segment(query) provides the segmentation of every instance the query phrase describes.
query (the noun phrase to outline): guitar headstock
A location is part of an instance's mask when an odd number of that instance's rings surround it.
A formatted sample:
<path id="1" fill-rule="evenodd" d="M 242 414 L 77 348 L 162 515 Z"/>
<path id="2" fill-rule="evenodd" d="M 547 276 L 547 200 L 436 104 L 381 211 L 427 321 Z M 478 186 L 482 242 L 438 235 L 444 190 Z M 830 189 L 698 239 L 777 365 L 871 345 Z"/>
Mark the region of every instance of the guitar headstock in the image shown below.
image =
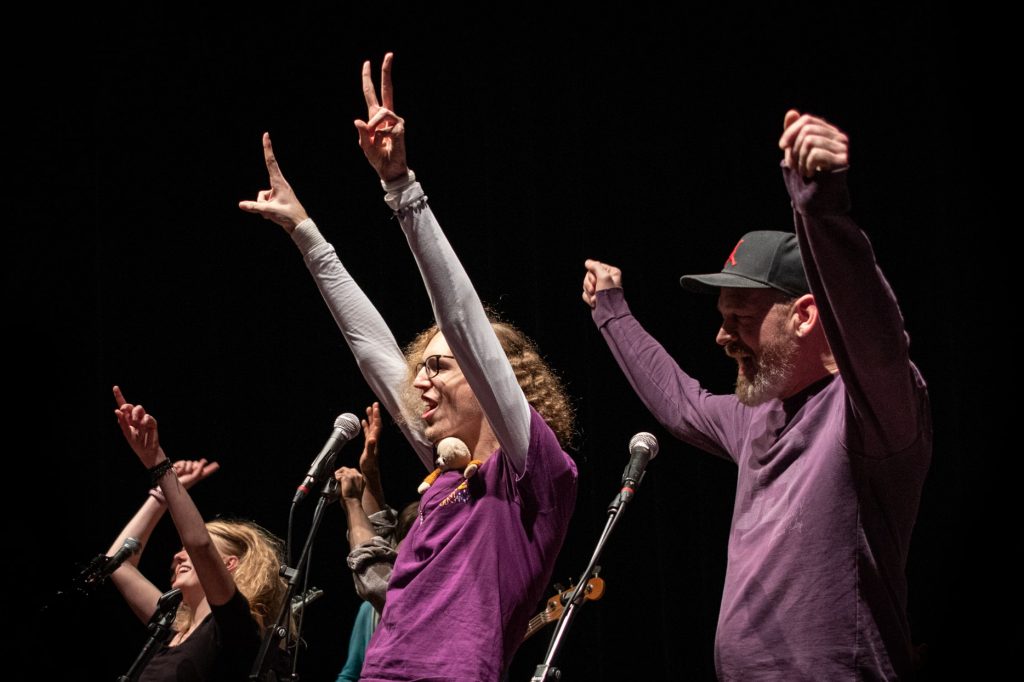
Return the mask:
<path id="1" fill-rule="evenodd" d="M 545 625 L 560 619 L 565 609 L 577 588 L 571 583 L 569 589 L 563 589 L 561 585 L 556 586 L 559 591 L 552 597 L 548 599 L 544 609 L 530 620 L 524 640 L 530 637 Z M 588 580 L 581 593 L 581 602 L 600 599 L 604 595 L 605 585 L 602 578 L 595 576 Z"/>

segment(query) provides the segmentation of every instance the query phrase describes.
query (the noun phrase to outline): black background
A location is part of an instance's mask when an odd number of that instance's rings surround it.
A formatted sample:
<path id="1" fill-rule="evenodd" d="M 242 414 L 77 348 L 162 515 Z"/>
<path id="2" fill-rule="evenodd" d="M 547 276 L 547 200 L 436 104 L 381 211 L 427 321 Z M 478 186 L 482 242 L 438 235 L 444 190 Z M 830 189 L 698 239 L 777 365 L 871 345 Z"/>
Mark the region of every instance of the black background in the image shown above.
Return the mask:
<path id="1" fill-rule="evenodd" d="M 409 159 L 482 298 L 529 333 L 565 380 L 578 410 L 580 498 L 554 577 L 565 584 L 587 564 L 636 431 L 658 434 L 662 451 L 602 557 L 607 596 L 582 610 L 560 659 L 567 680 L 713 679 L 713 643 L 735 479 L 734 467 L 673 440 L 650 417 L 619 372 L 578 296 L 586 257 L 620 265 L 632 310 L 681 362 L 715 391 L 730 391 L 736 368 L 713 343 L 718 320 L 712 299 L 684 293 L 678 275 L 716 270 L 742 232 L 791 226 L 776 144 L 787 108 L 821 114 L 850 133 L 854 215 L 869 235 L 904 310 L 915 360 L 930 383 L 937 442 L 907 569 L 914 640 L 929 647 L 928 678 L 941 679 L 963 667 L 977 673 L 1008 649 L 1014 635 L 985 628 L 990 611 L 1011 598 L 981 539 L 970 512 L 994 502 L 992 435 L 987 424 L 998 333 L 985 303 L 964 284 L 982 270 L 985 223 L 969 184 L 978 168 L 970 149 L 985 144 L 968 123 L 977 111 L 962 45 L 974 34 L 969 22 L 936 8 L 789 5 L 666 10 L 637 3 L 581 13 L 545 5 L 379 6 L 232 11 L 184 2 L 170 9 L 133 7 L 50 17 L 45 7 L 7 30 L 22 48 L 7 53 L 15 121 L 8 129 L 8 234 L 9 388 L 8 510 L 17 575 L 12 581 L 15 635 L 29 637 L 17 656 L 42 678 L 115 680 L 141 648 L 145 634 L 111 586 L 69 608 L 54 594 L 82 561 L 103 550 L 145 496 L 146 475 L 116 428 L 109 388 L 116 383 L 160 419 L 162 440 L 171 458 L 216 458 L 223 470 L 192 491 L 202 513 L 249 516 L 283 536 L 292 492 L 341 411 L 360 413 L 372 398 L 295 249 L 281 229 L 236 207 L 267 186 L 259 135 L 269 129 L 285 176 L 403 343 L 431 321 L 430 308 L 407 246 L 358 147 L 352 119 L 366 116 L 358 77 L 361 61 L 395 51 L 396 110 L 407 119 Z M 327 591 L 308 611 L 300 673 L 307 680 L 332 680 L 341 667 L 357 603 L 345 565 L 344 514 L 335 506 L 327 513 L 314 550 L 311 582 Z M 422 469 L 390 422 L 383 440 L 386 492 L 395 506 L 413 500 Z M 141 562 L 161 589 L 178 539 L 165 520 Z M 548 644 L 549 628 L 520 649 L 511 679 L 527 680 Z M 297 513 L 296 537 L 305 536 L 313 506 Z"/>

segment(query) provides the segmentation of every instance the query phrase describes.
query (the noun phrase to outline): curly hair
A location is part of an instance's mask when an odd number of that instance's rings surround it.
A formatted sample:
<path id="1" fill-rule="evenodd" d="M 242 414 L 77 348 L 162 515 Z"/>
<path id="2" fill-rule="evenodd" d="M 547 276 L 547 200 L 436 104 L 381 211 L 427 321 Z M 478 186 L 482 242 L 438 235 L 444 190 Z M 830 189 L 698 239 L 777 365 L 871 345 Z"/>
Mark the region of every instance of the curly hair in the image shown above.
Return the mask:
<path id="1" fill-rule="evenodd" d="M 206 523 L 206 527 L 218 551 L 224 555 L 238 556 L 238 565 L 232 575 L 238 589 L 248 600 L 251 614 L 261 629 L 275 618 L 288 590 L 287 584 L 279 573 L 283 560 L 283 542 L 265 529 L 252 521 L 219 519 Z M 175 630 L 186 631 L 192 623 L 193 614 L 186 604 L 182 603 L 175 618 Z"/>
<path id="2" fill-rule="evenodd" d="M 493 313 L 488 313 L 488 319 L 513 369 L 517 380 L 529 404 L 533 406 L 551 428 L 563 448 L 570 447 L 574 434 L 574 411 L 561 380 L 542 357 L 533 341 L 512 324 L 498 319 Z M 416 373 L 416 365 L 421 359 L 426 347 L 439 330 L 436 324 L 419 333 L 404 349 L 409 375 L 405 400 L 408 414 L 416 415 L 421 402 L 419 393 L 411 387 Z"/>

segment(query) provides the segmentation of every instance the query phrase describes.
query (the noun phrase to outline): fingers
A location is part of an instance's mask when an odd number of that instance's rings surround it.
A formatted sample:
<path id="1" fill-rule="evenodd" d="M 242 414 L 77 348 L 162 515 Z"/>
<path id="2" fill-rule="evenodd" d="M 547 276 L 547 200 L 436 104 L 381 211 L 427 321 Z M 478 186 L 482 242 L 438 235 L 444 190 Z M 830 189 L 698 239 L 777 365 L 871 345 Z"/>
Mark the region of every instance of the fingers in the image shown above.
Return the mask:
<path id="1" fill-rule="evenodd" d="M 384 109 L 394 110 L 393 93 L 391 70 L 393 57 L 393 53 L 390 52 L 385 55 L 382 66 L 381 85 L 381 97 Z"/>
<path id="2" fill-rule="evenodd" d="M 372 116 L 379 104 L 376 95 L 375 89 L 372 81 L 370 60 L 363 62 L 362 71 L 362 87 L 365 101 L 370 115 Z"/>
<path id="3" fill-rule="evenodd" d="M 800 118 L 800 113 L 794 109 L 789 109 L 784 116 L 784 123 L 783 127 L 785 132 L 794 122 Z M 780 147 L 784 146 L 783 145 L 780 139 Z"/>
<path id="4" fill-rule="evenodd" d="M 789 110 L 784 119 L 784 130 L 778 142 L 780 149 L 784 149 L 787 147 L 791 147 L 796 136 L 799 132 L 800 127 L 807 121 L 813 117 L 806 115 L 800 115 L 794 110 Z"/>
<path id="5" fill-rule="evenodd" d="M 130 415 L 130 420 L 133 424 L 138 425 L 149 422 L 145 419 L 150 416 L 146 413 L 145 408 L 141 405 L 135 405 L 132 409 Z"/>
<path id="6" fill-rule="evenodd" d="M 793 167 L 791 146 L 782 143 L 785 137 L 785 133 L 790 127 L 800 116 L 797 110 L 791 109 L 784 115 L 784 132 L 779 141 L 779 145 L 784 151 L 784 163 L 787 168 Z"/>
<path id="7" fill-rule="evenodd" d="M 373 134 L 392 135 L 398 135 L 404 132 L 404 120 L 393 113 L 393 111 L 385 107 L 379 107 L 375 114 L 371 116 L 365 125 Z"/>
<path id="8" fill-rule="evenodd" d="M 353 122 L 357 129 L 359 140 L 359 145 L 364 151 L 372 147 L 371 135 L 367 123 L 361 120 L 357 120 Z"/>
<path id="9" fill-rule="evenodd" d="M 120 388 L 116 384 L 113 388 L 113 393 L 116 403 L 119 407 L 127 403 L 124 398 Z"/>
<path id="10" fill-rule="evenodd" d="M 393 90 L 391 73 L 393 53 L 389 52 L 385 55 L 381 71 L 381 101 L 378 101 L 372 78 L 370 60 L 364 61 L 361 75 L 363 93 L 370 117 L 374 114 L 383 101 L 383 108 L 393 109 Z"/>
<path id="11" fill-rule="evenodd" d="M 115 410 L 114 412 L 120 428 L 125 438 L 130 441 L 132 438 L 132 430 L 127 421 L 127 417 L 124 411 L 120 410 Z"/>
<path id="12" fill-rule="evenodd" d="M 365 484 L 365 480 L 360 472 L 354 469 L 347 467 L 341 467 L 334 472 L 335 479 L 339 482 L 341 496 L 348 498 L 360 498 Z"/>
<path id="13" fill-rule="evenodd" d="M 274 153 L 271 140 L 268 132 L 263 133 L 263 144 L 264 156 L 272 190 L 287 184 Z"/>
<path id="14" fill-rule="evenodd" d="M 584 276 L 583 285 L 582 299 L 589 307 L 594 308 L 596 304 L 596 277 L 592 272 L 588 271 Z"/>
<path id="15" fill-rule="evenodd" d="M 621 287 L 621 270 L 618 268 L 593 259 L 586 259 L 585 266 L 589 274 L 593 274 L 595 281 L 595 291 L 600 291 L 609 288 L 614 288 Z"/>
<path id="16" fill-rule="evenodd" d="M 848 138 L 838 129 L 830 125 L 808 124 L 801 129 L 796 138 L 792 148 L 795 165 L 804 175 L 808 177 L 817 171 L 822 171 L 847 165 Z"/>
<path id="17" fill-rule="evenodd" d="M 339 481 L 346 478 L 361 477 L 361 473 L 350 467 L 339 467 L 334 473 L 335 478 Z"/>
<path id="18" fill-rule="evenodd" d="M 591 308 L 596 308 L 597 292 L 602 290 L 621 287 L 621 271 L 617 268 L 593 259 L 587 259 L 584 264 L 587 271 L 584 277 L 582 299 Z"/>
<path id="19" fill-rule="evenodd" d="M 808 177 L 817 172 L 843 167 L 849 164 L 848 147 L 849 139 L 840 129 L 821 118 L 806 114 L 801 115 L 793 109 L 786 113 L 784 121 L 785 129 L 779 141 L 779 145 L 784 151 L 784 162 L 787 167 L 797 170 Z"/>
<path id="20" fill-rule="evenodd" d="M 266 217 L 266 205 L 273 197 L 273 190 L 261 190 L 258 194 L 256 201 L 250 201 L 244 200 L 239 202 L 239 208 L 244 211 L 261 214 Z"/>

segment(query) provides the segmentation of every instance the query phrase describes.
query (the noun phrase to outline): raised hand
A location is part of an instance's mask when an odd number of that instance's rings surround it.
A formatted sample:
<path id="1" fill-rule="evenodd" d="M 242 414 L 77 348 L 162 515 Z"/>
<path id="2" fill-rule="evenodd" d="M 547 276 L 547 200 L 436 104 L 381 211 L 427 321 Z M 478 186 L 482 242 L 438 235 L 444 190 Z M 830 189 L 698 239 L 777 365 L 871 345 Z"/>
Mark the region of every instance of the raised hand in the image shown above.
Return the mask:
<path id="1" fill-rule="evenodd" d="M 245 211 L 258 214 L 282 227 L 291 235 L 296 226 L 308 217 L 304 209 L 280 169 L 274 153 L 269 134 L 264 132 L 262 140 L 265 161 L 270 183 L 270 189 L 259 191 L 256 201 L 239 201 L 239 208 Z"/>
<path id="2" fill-rule="evenodd" d="M 198 460 L 177 460 L 172 464 L 179 481 L 186 490 L 218 471 L 220 467 L 219 463 L 209 462 L 205 458 Z M 149 494 L 162 504 L 166 504 L 166 500 L 159 486 L 149 490 Z"/>
<path id="3" fill-rule="evenodd" d="M 594 308 L 596 304 L 596 295 L 598 291 L 611 288 L 622 288 L 622 274 L 619 268 L 588 258 L 585 262 L 586 273 L 583 282 L 582 300 L 590 307 Z"/>
<path id="4" fill-rule="evenodd" d="M 784 117 L 784 131 L 779 141 L 779 146 L 784 152 L 784 164 L 807 177 L 813 176 L 815 172 L 823 172 L 846 167 L 849 163 L 849 140 L 846 134 L 836 127 L 823 119 L 807 114 L 801 115 L 797 110 L 789 110 Z"/>
<path id="5" fill-rule="evenodd" d="M 371 74 L 371 65 L 369 61 L 365 61 L 362 67 L 362 87 L 368 110 L 367 121 L 357 119 L 354 123 L 359 135 L 359 144 L 369 162 L 383 181 L 390 181 L 405 176 L 408 171 L 404 141 L 405 124 L 403 119 L 394 113 L 393 89 L 391 75 L 393 53 L 388 52 L 384 58 L 381 75 L 381 98 L 378 100 Z"/>
<path id="6" fill-rule="evenodd" d="M 360 471 L 365 475 L 369 472 L 373 473 L 378 471 L 378 444 L 381 431 L 381 419 L 379 402 L 375 402 L 366 409 L 367 418 L 361 421 L 364 438 L 364 448 L 359 460 Z"/>
<path id="7" fill-rule="evenodd" d="M 113 392 L 117 408 L 114 412 L 122 432 L 132 449 L 147 468 L 154 466 L 163 456 L 160 446 L 156 419 L 147 413 L 142 405 L 134 405 L 127 402 L 118 386 L 113 386 Z"/>
<path id="8" fill-rule="evenodd" d="M 205 458 L 198 460 L 178 460 L 174 462 L 174 468 L 180 482 L 187 489 L 218 471 L 220 467 L 219 463 L 215 462 L 209 462 Z"/>

